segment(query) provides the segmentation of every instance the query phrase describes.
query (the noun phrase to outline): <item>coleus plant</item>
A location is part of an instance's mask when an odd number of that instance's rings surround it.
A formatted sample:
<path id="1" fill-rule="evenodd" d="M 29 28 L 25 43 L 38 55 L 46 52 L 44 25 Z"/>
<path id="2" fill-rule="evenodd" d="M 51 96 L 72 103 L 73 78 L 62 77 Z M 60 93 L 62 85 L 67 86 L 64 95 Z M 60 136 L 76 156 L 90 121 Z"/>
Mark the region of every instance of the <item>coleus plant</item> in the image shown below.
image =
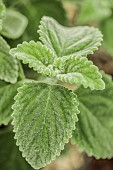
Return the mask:
<path id="1" fill-rule="evenodd" d="M 41 42 L 36 42 L 32 41 L 28 42 L 24 42 L 15 48 L 10 50 L 9 46 L 4 39 L 0 36 L 0 49 L 1 53 L 0 64 L 1 64 L 0 71 L 1 80 L 0 85 L 0 93 L 1 97 L 0 106 L 0 124 L 4 124 L 7 125 L 11 119 L 11 105 L 13 105 L 12 123 L 14 126 L 15 138 L 22 154 L 22 155 L 35 170 L 43 167 L 54 159 L 59 155 L 64 146 L 69 140 L 70 137 L 73 144 L 77 144 L 81 150 L 86 152 L 90 156 L 94 156 L 98 158 L 110 158 L 113 156 L 112 147 L 112 132 L 113 126 L 112 119 L 109 119 L 109 125 L 107 124 L 106 117 L 110 115 L 112 110 L 106 110 L 112 104 L 109 100 L 110 95 L 110 91 L 113 86 L 112 81 L 109 77 L 104 76 L 104 81 L 102 80 L 102 76 L 97 67 L 92 62 L 87 59 L 87 55 L 92 53 L 101 45 L 102 35 L 98 29 L 91 27 L 76 27 L 70 28 L 62 26 L 56 21 L 50 17 L 43 17 L 40 23 L 38 34 L 39 32 Z M 36 71 L 41 74 L 51 78 L 51 82 L 29 80 L 24 77 L 21 64 L 19 60 L 28 65 Z M 68 84 L 75 85 L 75 90 L 73 91 L 67 88 Z M 107 104 L 101 115 L 101 107 Z M 5 134 L 1 135 L 3 143 L 5 139 Z M 91 91 L 93 90 L 105 90 L 101 92 Z M 9 141 L 12 134 L 8 133 Z M 20 87 L 17 94 L 16 93 L 16 88 Z M 15 95 L 15 102 L 12 100 Z M 94 108 L 95 104 L 98 109 Z M 106 91 L 105 89 L 105 82 L 106 83 Z M 108 91 L 108 93 L 103 92 Z M 106 132 L 107 138 L 105 135 Z"/>

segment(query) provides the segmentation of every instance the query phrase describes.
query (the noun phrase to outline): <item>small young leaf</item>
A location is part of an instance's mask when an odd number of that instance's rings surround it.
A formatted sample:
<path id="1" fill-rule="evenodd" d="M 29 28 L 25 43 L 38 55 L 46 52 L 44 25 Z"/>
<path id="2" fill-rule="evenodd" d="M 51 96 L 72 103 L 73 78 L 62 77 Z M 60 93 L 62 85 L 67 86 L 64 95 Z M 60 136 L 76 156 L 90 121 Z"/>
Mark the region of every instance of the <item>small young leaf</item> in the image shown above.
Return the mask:
<path id="1" fill-rule="evenodd" d="M 5 81 L 8 82 L 12 83 L 16 83 L 18 75 L 18 67 L 16 58 L 10 55 L 9 52 L 10 48 L 9 46 L 4 39 L 0 36 L 0 79 Z"/>
<path id="2" fill-rule="evenodd" d="M 41 73 L 47 75 L 54 76 L 54 73 L 52 64 L 54 61 L 54 60 L 56 57 L 47 47 L 43 45 L 39 42 L 35 43 L 34 41 L 30 41 L 29 43 L 25 42 L 23 44 L 16 46 L 18 47 L 13 49 L 10 51 L 10 55 L 11 54 L 15 56 L 20 60 L 22 60 L 24 64 L 29 64 L 29 67 L 32 68 L 39 73 Z"/>
<path id="3" fill-rule="evenodd" d="M 100 78 L 102 78 L 101 74 L 96 66 L 95 67 L 91 61 L 90 61 L 85 57 L 79 57 L 70 56 L 70 58 L 66 57 L 59 58 L 55 61 L 54 65 L 59 68 L 59 69 L 63 71 L 55 76 L 60 80 L 71 84 L 75 84 L 80 85 L 82 84 L 85 88 L 90 87 L 92 91 L 93 90 L 95 89 L 98 90 L 103 90 L 105 87 L 105 85 L 102 79 Z"/>
<path id="4" fill-rule="evenodd" d="M 94 51 L 98 49 L 97 47 L 101 45 L 102 37 L 102 35 L 98 29 L 91 27 L 86 26 L 82 27 L 81 26 L 69 28 L 61 25 L 56 21 L 53 19 L 49 17 L 43 17 L 41 21 L 41 25 L 39 26 L 40 30 L 38 31 L 40 35 L 40 40 L 49 48 L 59 57 L 72 55 L 76 57 L 77 56 L 87 56 L 88 54 L 92 54 L 93 52 Z"/>
<path id="5" fill-rule="evenodd" d="M 13 121 L 15 136 L 17 140 L 17 144 L 22 152 L 23 157 L 31 164 L 34 169 L 38 169 L 44 166 L 54 159 L 59 155 L 61 150 L 64 148 L 64 144 L 67 143 L 73 132 L 71 131 L 75 129 L 75 124 L 77 120 L 78 108 L 77 109 L 78 104 L 76 99 L 76 95 L 72 92 L 65 88 L 61 86 L 55 85 L 48 85 L 43 83 L 33 82 L 27 82 L 18 90 L 19 92 L 15 98 L 16 102 L 13 106 L 14 111 L 13 114 Z"/>
<path id="6" fill-rule="evenodd" d="M 16 143 L 14 139 L 14 135 L 13 132 L 12 132 L 8 130 L 8 131 L 3 132 L 2 130 L 0 133 L 0 169 L 3 170 L 33 170 L 33 168 L 29 166 L 29 164 L 24 160 L 26 159 L 22 158 L 21 153 L 15 143 Z"/>
<path id="7" fill-rule="evenodd" d="M 25 42 L 22 44 L 17 46 L 17 48 L 12 49 L 9 53 L 15 56 L 19 59 L 23 61 L 24 64 L 28 63 L 29 65 L 29 67 L 33 67 L 34 70 L 45 75 L 53 76 L 60 80 L 71 84 L 75 84 L 80 85 L 82 84 L 85 88 L 90 87 L 93 91 L 94 89 L 99 90 L 101 90 L 105 88 L 104 82 L 102 81 L 100 72 L 99 71 L 97 67 L 93 65 L 94 64 L 85 57 L 75 56 L 77 57 L 72 56 L 68 57 L 61 57 L 57 58 L 47 47 L 43 45 L 39 42 L 35 43 L 36 42 L 32 41 L 29 43 Z"/>
<path id="8" fill-rule="evenodd" d="M 18 38 L 22 35 L 26 28 L 28 23 L 28 21 L 26 17 L 20 13 L 16 11 L 11 9 L 7 9 L 6 12 L 6 16 L 3 22 L 3 29 L 1 33 L 2 35 L 8 38 L 14 39 Z"/>
<path id="9" fill-rule="evenodd" d="M 2 124 L 7 125 L 11 119 L 12 109 L 13 108 L 11 108 L 14 102 L 14 98 L 17 93 L 17 88 L 21 86 L 22 84 L 22 82 L 18 82 L 15 84 L 9 84 L 2 81 L 0 81 L 0 125 Z"/>
<path id="10" fill-rule="evenodd" d="M 6 9 L 5 6 L 1 0 L 0 1 L 0 32 L 1 32 L 3 24 L 3 20 L 5 16 Z"/>
<path id="11" fill-rule="evenodd" d="M 93 156 L 97 158 L 109 158 L 113 157 L 113 130 L 113 83 L 111 79 L 108 78 L 110 77 L 104 76 L 103 78 L 106 84 L 106 89 L 102 91 L 91 91 L 88 89 L 79 88 L 76 92 L 78 94 L 79 104 L 80 102 L 79 109 L 80 109 L 79 120 L 77 123 L 77 127 L 76 131 L 74 131 L 73 135 L 72 142 L 77 144 L 81 150 L 86 152 L 89 156 Z"/>

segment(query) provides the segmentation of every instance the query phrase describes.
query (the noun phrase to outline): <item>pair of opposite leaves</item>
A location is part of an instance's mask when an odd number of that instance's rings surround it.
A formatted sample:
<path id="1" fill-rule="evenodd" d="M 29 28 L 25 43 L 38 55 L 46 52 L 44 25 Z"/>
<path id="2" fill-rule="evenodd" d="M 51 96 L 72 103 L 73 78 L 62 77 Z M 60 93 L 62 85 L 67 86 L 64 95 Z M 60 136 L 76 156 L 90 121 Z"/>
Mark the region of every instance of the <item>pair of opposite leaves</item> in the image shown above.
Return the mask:
<path id="1" fill-rule="evenodd" d="M 78 120 L 77 115 L 79 113 L 78 108 L 78 103 L 75 94 L 67 89 L 61 86 L 57 85 L 48 85 L 43 83 L 33 82 L 35 81 L 26 83 L 18 90 L 19 92 L 15 98 L 16 102 L 13 106 L 14 111 L 13 116 L 13 120 L 15 135 L 16 140 L 17 138 L 17 144 L 22 152 L 22 154 L 35 170 L 44 166 L 59 155 L 61 150 L 64 148 L 64 144 L 71 138 L 72 132 L 75 128 L 75 124 Z M 66 28 L 58 24 L 54 19 L 47 17 L 43 17 L 41 22 L 40 31 L 39 29 L 40 38 L 44 45 L 39 42 L 36 43 L 32 41 L 28 43 L 26 42 L 18 46 L 10 51 L 11 55 L 15 56 L 24 63 L 28 63 L 29 67 L 33 67 L 33 69 L 39 73 L 57 78 L 57 79 L 68 83 L 80 85 L 82 84 L 85 88 L 89 87 L 93 90 L 101 90 L 105 88 L 104 83 L 101 78 L 101 75 L 97 67 L 93 65 L 93 63 L 86 58 L 87 55 L 92 53 L 100 44 L 101 39 L 102 41 L 102 36 L 98 29 L 86 27 Z"/>

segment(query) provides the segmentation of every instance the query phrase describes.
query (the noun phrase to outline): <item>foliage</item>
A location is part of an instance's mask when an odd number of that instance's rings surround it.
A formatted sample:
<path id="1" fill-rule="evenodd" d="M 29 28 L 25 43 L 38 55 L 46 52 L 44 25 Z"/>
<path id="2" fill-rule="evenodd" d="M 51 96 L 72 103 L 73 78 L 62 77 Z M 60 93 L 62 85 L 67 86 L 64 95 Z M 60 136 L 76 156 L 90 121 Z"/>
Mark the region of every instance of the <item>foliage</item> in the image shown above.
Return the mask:
<path id="1" fill-rule="evenodd" d="M 64 10 L 61 2 L 57 0 L 24 0 L 25 1 L 19 0 L 14 0 L 8 1 L 10 0 L 4 0 L 4 3 L 5 1 L 7 7 L 13 6 L 13 9 L 15 9 L 20 12 L 25 16 L 28 18 L 28 25 L 25 31 L 21 37 L 15 41 L 9 41 L 10 45 L 14 47 L 16 43 L 16 45 L 23 42 L 24 41 L 28 41 L 33 40 L 37 41 L 38 37 L 37 30 L 41 19 L 43 15 L 48 16 L 50 16 L 56 19 L 62 24 L 66 25 L 67 21 L 65 15 L 65 10 Z"/>
<path id="2" fill-rule="evenodd" d="M 72 134 L 72 130 L 74 130 L 78 112 L 76 98 L 71 91 L 71 93 L 67 90 L 63 88 L 58 85 L 51 85 L 34 82 L 30 82 L 24 84 L 19 90 L 19 92 L 15 98 L 15 103 L 13 106 L 13 121 L 15 136 L 17 140 L 17 144 L 22 152 L 27 161 L 31 164 L 33 168 L 37 169 L 44 166 L 59 155 L 61 150 L 68 141 Z M 22 44 L 17 46 L 17 48 L 11 49 L 10 54 L 22 61 L 24 64 L 28 63 L 29 67 L 33 67 L 35 71 L 42 74 L 57 78 L 62 81 L 67 82 L 78 85 L 83 84 L 85 88 L 89 87 L 93 90 L 95 89 L 100 90 L 104 89 L 104 83 L 101 78 L 101 75 L 99 71 L 96 66 L 94 66 L 92 62 L 88 60 L 85 56 L 95 50 L 100 43 L 102 39 L 101 33 L 96 29 L 87 27 L 86 29 L 80 28 L 67 28 L 63 27 L 57 23 L 53 18 L 45 17 L 41 19 L 41 24 L 39 32 L 41 37 L 40 38 L 44 44 L 44 45 L 40 42 L 34 43 L 36 42 L 30 41 L 29 43 L 25 42 Z M 64 41 L 65 35 L 70 33 L 73 30 L 73 36 L 77 35 L 73 42 L 68 36 L 68 44 Z M 56 47 L 56 40 L 59 40 L 61 46 Z M 92 33 L 95 34 L 95 39 L 92 38 Z M 84 39 L 88 41 L 84 46 Z M 77 52 L 76 46 L 81 51 Z M 68 52 L 64 54 L 63 50 Z M 77 36 L 78 29 L 80 30 Z M 62 38 L 62 33 L 64 33 L 64 35 Z M 27 118 L 26 123 L 25 120 L 26 116 Z"/>
<path id="3" fill-rule="evenodd" d="M 109 158 L 113 157 L 112 146 L 113 148 L 112 139 L 113 126 L 112 113 L 112 89 L 113 87 L 112 80 L 104 74 L 102 81 L 102 75 L 97 66 L 88 60 L 87 56 L 95 51 L 101 45 L 102 35 L 98 28 L 87 26 L 80 26 L 72 27 L 62 26 L 61 23 L 66 26 L 67 22 L 64 9 L 61 1 L 53 0 L 35 1 L 27 0 L 23 1 L 21 0 L 13 1 L 4 0 L 5 6 L 1 0 L 0 3 L 0 73 L 0 125 L 7 125 L 7 130 L 0 128 L 0 146 L 3 147 L 0 151 L 0 166 L 3 170 L 18 169 L 37 169 L 42 168 L 56 158 L 64 148 L 65 143 L 69 143 L 69 139 L 80 148 L 80 150 L 85 151 L 90 156 L 94 156 L 97 158 Z M 37 77 L 41 74 L 43 81 L 40 81 L 40 78 L 33 80 L 28 79 L 24 74 L 25 68 L 26 65 L 37 73 Z M 97 11 L 100 16 L 99 21 L 109 17 L 111 13 L 111 7 L 108 0 L 106 12 L 99 9 Z M 68 85 L 74 85 L 75 91 L 68 89 Z M 99 1 L 101 7 L 105 6 L 104 1 Z M 10 49 L 8 41 L 11 47 L 18 43 L 17 47 Z M 103 28 L 107 37 L 109 33 Z M 16 140 L 16 146 L 13 139 L 13 135 Z M 12 124 L 13 126 L 15 135 L 12 132 Z M 10 152 L 10 146 L 14 149 Z M 29 163 L 32 167 L 27 164 L 25 160 Z M 112 26 L 108 22 L 108 27 Z M 85 0 L 78 4 L 81 5 Z M 18 145 L 21 152 L 18 151 Z M 5 159 L 9 156 L 9 160 Z M 21 166 L 17 167 L 19 163 Z"/>
<path id="4" fill-rule="evenodd" d="M 17 92 L 17 88 L 21 86 L 22 84 L 22 82 L 18 82 L 14 84 L 11 84 L 5 83 L 2 81 L 0 81 L 0 97 L 1 95 L 0 104 L 0 125 L 2 124 L 7 125 L 9 122 L 11 118 L 12 110 L 11 108 L 14 102 L 14 96 L 15 96 Z"/>
<path id="5" fill-rule="evenodd" d="M 78 107 L 77 109 L 78 104 L 76 100 L 76 96 L 71 92 L 63 87 L 58 86 L 54 85 L 49 85 L 42 83 L 33 82 L 29 82 L 24 84 L 18 91 L 19 92 L 15 98 L 16 102 L 13 106 L 14 111 L 13 114 L 13 121 L 15 136 L 17 140 L 17 145 L 19 145 L 22 152 L 27 161 L 31 164 L 33 168 L 37 169 L 41 168 L 61 154 L 60 151 L 64 148 L 64 144 L 69 141 L 67 140 L 71 137 L 72 131 L 75 127 L 75 123 L 77 120 Z"/>
<path id="6" fill-rule="evenodd" d="M 22 159 L 21 153 L 18 149 L 18 147 L 16 145 L 14 138 L 14 134 L 10 129 L 6 129 L 8 130 L 0 131 L 0 146 L 2 146 L 0 150 L 0 166 L 2 170 L 7 170 L 5 169 L 10 170 L 10 169 L 13 170 L 18 170 L 22 169 L 27 170 L 32 170 L 34 169 L 30 166 L 29 165 L 24 159 L 23 157 Z"/>
<path id="7" fill-rule="evenodd" d="M 113 114 L 113 107 L 112 103 L 113 99 L 113 83 L 111 77 L 104 75 L 103 79 L 104 79 L 106 85 L 106 89 L 103 91 L 98 91 L 100 92 L 95 91 L 91 91 L 88 89 L 84 89 L 80 87 L 76 92 L 76 93 L 78 97 L 80 113 L 78 116 L 79 120 L 77 124 L 77 128 L 73 133 L 72 143 L 76 143 L 82 151 L 84 151 L 90 156 L 94 156 L 99 159 L 100 158 L 111 158 L 113 157 L 113 153 L 111 149 L 112 147 L 113 149 L 113 143 L 111 142 L 113 137 L 112 135 L 113 133 L 113 118 L 112 120 Z"/>
<path id="8" fill-rule="evenodd" d="M 79 10 L 79 13 L 77 14 L 76 23 L 78 25 L 86 24 L 90 25 L 94 25 L 98 27 L 99 27 L 102 32 L 104 36 L 103 46 L 107 51 L 109 53 L 112 55 L 113 55 L 113 43 L 111 33 L 112 35 L 113 27 L 113 1 L 111 0 L 99 0 L 101 1 L 95 0 L 84 0 L 80 2 L 82 3 L 78 3 L 78 0 L 75 0 L 74 2 L 74 6 L 75 4 Z M 69 2 L 73 2 L 74 1 L 71 1 Z"/>
<path id="9" fill-rule="evenodd" d="M 6 82 L 15 83 L 16 83 L 18 75 L 18 64 L 16 58 L 10 55 L 9 52 L 10 48 L 6 41 L 0 36 L 0 55 L 1 53 L 0 57 L 1 55 L 0 60 L 0 78 L 1 80 L 5 80 Z"/>

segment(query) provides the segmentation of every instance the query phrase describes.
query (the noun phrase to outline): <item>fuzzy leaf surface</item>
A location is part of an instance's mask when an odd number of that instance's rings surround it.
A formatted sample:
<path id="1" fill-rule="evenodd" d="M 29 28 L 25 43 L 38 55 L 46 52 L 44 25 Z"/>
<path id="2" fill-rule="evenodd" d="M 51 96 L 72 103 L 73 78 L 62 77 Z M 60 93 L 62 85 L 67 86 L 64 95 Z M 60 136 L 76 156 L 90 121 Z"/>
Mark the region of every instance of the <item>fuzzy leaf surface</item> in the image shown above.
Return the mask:
<path id="1" fill-rule="evenodd" d="M 32 68 L 39 73 L 41 73 L 47 75 L 54 76 L 54 73 L 52 64 L 54 61 L 54 60 L 56 57 L 47 47 L 43 45 L 39 42 L 35 43 L 34 41 L 30 41 L 29 43 L 25 42 L 22 44 L 17 46 L 17 48 L 15 48 L 10 51 L 10 55 L 11 54 L 16 57 L 17 57 L 20 61 L 21 59 L 24 64 L 29 64 L 29 67 Z"/>
<path id="2" fill-rule="evenodd" d="M 17 93 L 17 88 L 21 86 L 22 84 L 22 82 L 18 82 L 15 84 L 9 84 L 2 81 L 0 81 L 0 125 L 5 124 L 3 125 L 7 125 L 11 119 L 11 115 L 13 111 L 12 108 L 11 108 L 14 103 L 14 98 Z"/>
<path id="3" fill-rule="evenodd" d="M 92 54 L 93 52 L 94 51 L 98 49 L 97 47 L 101 45 L 102 37 L 102 35 L 98 29 L 91 27 L 86 26 L 82 27 L 81 26 L 68 28 L 70 27 L 65 27 L 61 25 L 56 21 L 50 17 L 43 17 L 41 21 L 41 25 L 39 26 L 40 30 L 38 31 L 40 35 L 40 40 L 49 48 L 59 57 L 72 55 L 76 57 L 77 56 L 87 56 L 88 54 Z"/>
<path id="4" fill-rule="evenodd" d="M 3 28 L 1 34 L 6 37 L 11 39 L 15 39 L 20 37 L 24 32 L 27 26 L 28 22 L 27 18 L 23 15 L 20 13 L 16 11 L 11 9 L 7 9 L 6 12 L 6 16 L 4 20 L 3 21 Z"/>
<path id="5" fill-rule="evenodd" d="M 0 133 L 0 147 L 1 145 L 0 154 L 0 168 L 3 170 L 33 170 L 33 168 L 29 166 L 29 164 L 24 160 L 26 159 L 22 158 L 21 153 L 16 145 L 16 143 L 14 139 L 14 133 L 8 130 L 8 131 L 3 132 L 3 129 Z"/>
<path id="6" fill-rule="evenodd" d="M 85 88 L 90 87 L 92 91 L 93 90 L 95 89 L 98 90 L 103 90 L 105 87 L 105 85 L 102 79 L 102 78 L 101 74 L 96 66 L 95 67 L 91 61 L 90 61 L 85 57 L 77 57 L 71 56 L 70 58 L 66 57 L 58 58 L 54 64 L 55 64 L 55 66 L 59 68 L 62 72 L 56 75 L 57 78 L 62 81 L 68 83 L 73 84 L 80 85 L 82 84 Z"/>
<path id="7" fill-rule="evenodd" d="M 19 92 L 15 98 L 16 102 L 13 106 L 14 111 L 13 114 L 13 121 L 15 136 L 17 140 L 17 144 L 22 152 L 23 157 L 29 162 L 34 169 L 38 169 L 44 166 L 54 159 L 59 155 L 61 150 L 64 148 L 64 144 L 67 143 L 72 134 L 72 130 L 75 129 L 75 123 L 77 120 L 78 109 L 77 107 L 78 105 L 75 94 L 67 89 L 61 86 L 55 85 L 48 85 L 43 83 L 33 82 L 28 82 L 23 85 L 19 90 Z"/>
<path id="8" fill-rule="evenodd" d="M 45 75 L 53 76 L 62 81 L 67 83 L 80 85 L 82 84 L 85 88 L 90 87 L 93 91 L 94 89 L 98 90 L 101 90 L 105 88 L 105 86 L 103 80 L 101 79 L 102 77 L 97 67 L 93 65 L 94 64 L 85 57 L 84 57 L 76 56 L 78 57 L 70 56 L 69 59 L 66 55 L 66 57 L 61 57 L 57 58 L 47 47 L 43 45 L 39 42 L 35 43 L 36 42 L 32 41 L 29 43 L 25 42 L 22 44 L 17 46 L 17 48 L 12 49 L 10 52 L 11 54 L 15 56 L 19 59 L 23 61 L 24 64 L 28 63 L 29 65 L 29 67 L 33 67 L 34 70 Z"/>
<path id="9" fill-rule="evenodd" d="M 16 58 L 10 55 L 9 52 L 10 48 L 6 41 L 0 36 L 0 79 L 5 81 L 8 82 L 12 83 L 16 83 L 18 75 L 18 66 Z"/>
<path id="10" fill-rule="evenodd" d="M 88 89 L 79 88 L 76 92 L 78 96 L 80 114 L 78 115 L 79 119 L 77 123 L 77 128 L 75 132 L 74 130 L 72 141 L 74 143 L 76 143 L 81 150 L 86 152 L 89 156 L 93 156 L 97 158 L 109 158 L 113 157 L 113 108 L 113 84 L 112 80 L 108 77 L 104 75 L 104 80 L 106 84 L 106 89 L 102 91 L 91 91 Z"/>

